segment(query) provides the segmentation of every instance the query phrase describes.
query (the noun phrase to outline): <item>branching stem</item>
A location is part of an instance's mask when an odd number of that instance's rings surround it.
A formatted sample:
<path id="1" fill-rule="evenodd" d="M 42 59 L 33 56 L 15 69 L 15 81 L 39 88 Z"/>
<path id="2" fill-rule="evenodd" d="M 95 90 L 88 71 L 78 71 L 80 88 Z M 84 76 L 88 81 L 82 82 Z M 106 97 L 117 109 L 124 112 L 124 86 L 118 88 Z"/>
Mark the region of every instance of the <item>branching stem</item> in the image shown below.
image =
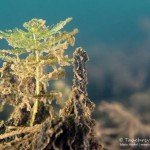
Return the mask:
<path id="1" fill-rule="evenodd" d="M 40 69 L 39 65 L 37 65 L 36 70 L 36 87 L 35 94 L 38 96 L 40 92 L 40 82 L 39 81 Z M 33 126 L 34 124 L 35 119 L 38 109 L 38 99 L 37 97 L 34 103 L 33 110 L 33 111 L 31 119 L 30 126 Z M 36 60 L 36 62 L 39 62 L 39 53 L 37 49 L 35 52 Z M 36 41 L 34 33 L 33 36 L 35 41 L 35 45 L 36 45 Z"/>

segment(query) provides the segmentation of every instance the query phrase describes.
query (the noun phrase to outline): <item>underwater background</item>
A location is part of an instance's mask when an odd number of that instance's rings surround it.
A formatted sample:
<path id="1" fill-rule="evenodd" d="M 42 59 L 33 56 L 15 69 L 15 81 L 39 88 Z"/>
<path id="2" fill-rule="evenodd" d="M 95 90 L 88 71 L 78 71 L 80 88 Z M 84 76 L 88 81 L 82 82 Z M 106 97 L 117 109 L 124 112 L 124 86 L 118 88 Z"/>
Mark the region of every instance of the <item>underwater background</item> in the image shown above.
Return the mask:
<path id="1" fill-rule="evenodd" d="M 73 21 L 67 26 L 66 30 L 70 30 L 74 28 L 79 28 L 79 33 L 76 37 L 76 42 L 75 47 L 81 46 L 86 49 L 90 58 L 88 65 L 88 70 L 89 84 L 88 86 L 89 96 L 94 102 L 98 103 L 102 100 L 106 100 L 111 101 L 115 100 L 120 101 L 125 101 L 137 94 L 144 93 L 149 94 L 150 84 L 150 0 L 79 0 L 8 0 L 0 0 L 0 30 L 8 29 L 12 29 L 15 27 L 22 28 L 23 23 L 33 18 L 41 18 L 46 20 L 48 25 L 55 24 L 61 20 L 63 20 L 68 17 L 73 17 Z M 1 41 L 0 48 L 5 48 L 7 44 L 3 41 Z M 72 53 L 74 48 L 70 48 L 70 53 Z M 67 76 L 71 76 L 69 72 Z M 72 83 L 70 80 L 70 86 Z"/>

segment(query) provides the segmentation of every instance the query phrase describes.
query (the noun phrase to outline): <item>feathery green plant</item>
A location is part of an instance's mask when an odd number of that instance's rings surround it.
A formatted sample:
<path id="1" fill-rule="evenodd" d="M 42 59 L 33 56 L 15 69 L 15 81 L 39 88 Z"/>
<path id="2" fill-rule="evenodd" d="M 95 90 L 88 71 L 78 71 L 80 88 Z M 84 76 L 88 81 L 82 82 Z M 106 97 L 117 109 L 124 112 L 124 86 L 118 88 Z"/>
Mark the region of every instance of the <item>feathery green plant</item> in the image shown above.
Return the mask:
<path id="1" fill-rule="evenodd" d="M 62 68 L 65 66 L 69 66 L 72 59 L 67 57 L 69 56 L 64 54 L 69 45 L 73 46 L 75 41 L 74 35 L 78 32 L 77 28 L 70 32 L 62 31 L 63 27 L 73 19 L 69 18 L 63 21 L 62 21 L 56 25 L 51 27 L 47 26 L 45 20 L 39 19 L 33 19 L 30 21 L 23 24 L 24 30 L 20 29 L 8 30 L 4 31 L 0 31 L 0 38 L 6 40 L 11 48 L 12 49 L 6 50 L 0 50 L 0 58 L 6 62 L 1 69 L 1 73 L 3 74 L 4 67 L 9 64 L 10 74 L 16 77 L 19 84 L 15 86 L 11 82 L 9 86 L 4 86 L 2 83 L 0 87 L 1 91 L 1 94 L 13 94 L 16 100 L 18 96 L 20 101 L 20 97 L 28 99 L 29 102 L 34 100 L 34 104 L 32 110 L 32 115 L 30 125 L 33 126 L 38 107 L 39 100 L 46 98 L 53 99 L 58 99 L 58 102 L 61 98 L 61 93 L 53 91 L 49 93 L 47 92 L 47 88 L 50 80 L 57 80 L 65 76 L 65 70 Z M 30 78 L 35 79 L 35 92 L 29 93 L 25 93 L 21 91 L 22 84 L 26 84 L 26 81 Z M 53 70 L 47 74 L 44 68 L 50 66 Z M 15 87 L 17 89 L 12 89 Z M 44 90 L 44 93 L 41 92 Z"/>

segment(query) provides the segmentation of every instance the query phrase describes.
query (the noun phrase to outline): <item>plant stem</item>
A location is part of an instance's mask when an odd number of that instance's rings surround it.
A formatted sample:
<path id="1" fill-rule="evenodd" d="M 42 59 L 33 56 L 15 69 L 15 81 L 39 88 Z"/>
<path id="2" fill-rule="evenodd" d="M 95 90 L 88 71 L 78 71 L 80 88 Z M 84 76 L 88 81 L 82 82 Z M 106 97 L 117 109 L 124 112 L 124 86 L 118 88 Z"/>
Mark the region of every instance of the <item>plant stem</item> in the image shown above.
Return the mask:
<path id="1" fill-rule="evenodd" d="M 38 95 L 39 95 L 40 91 L 40 86 L 39 77 L 40 73 L 39 75 L 40 70 L 39 63 L 36 67 L 36 87 L 35 94 Z M 33 110 L 33 111 L 31 119 L 30 126 L 33 126 L 34 124 L 35 119 L 38 109 L 38 104 L 39 106 L 38 102 L 38 98 L 37 97 L 34 103 Z M 39 62 L 39 53 L 37 49 L 35 52 L 36 62 Z M 35 44 L 36 44 L 36 40 L 35 40 Z M 35 38 L 35 37 L 34 35 L 34 40 Z"/>

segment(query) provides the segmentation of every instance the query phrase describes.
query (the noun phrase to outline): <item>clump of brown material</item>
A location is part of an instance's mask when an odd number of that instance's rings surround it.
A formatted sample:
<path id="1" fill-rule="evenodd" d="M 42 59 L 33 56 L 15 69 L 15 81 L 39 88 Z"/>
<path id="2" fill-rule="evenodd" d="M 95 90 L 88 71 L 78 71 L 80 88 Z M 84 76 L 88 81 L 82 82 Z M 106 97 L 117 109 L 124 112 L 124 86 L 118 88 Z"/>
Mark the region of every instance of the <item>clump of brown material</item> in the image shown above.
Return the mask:
<path id="1" fill-rule="evenodd" d="M 78 122 L 81 118 L 82 121 L 82 117 L 86 117 L 91 116 L 91 112 L 92 112 L 95 106 L 94 105 L 89 99 L 88 97 L 87 88 L 86 90 L 88 82 L 87 81 L 87 71 L 86 67 L 85 62 L 88 61 L 88 57 L 86 53 L 82 48 L 79 48 L 75 51 L 74 56 L 74 76 L 73 85 L 72 89 L 72 93 L 70 99 L 67 103 L 68 103 L 66 107 L 63 111 L 62 114 L 65 115 L 76 114 Z"/>
<path id="2" fill-rule="evenodd" d="M 14 106 L 13 112 L 8 120 L 1 122 L 0 127 L 3 130 L 4 134 L 0 134 L 0 149 L 21 150 L 56 150 L 60 149 L 65 150 L 75 150 L 79 149 L 88 150 L 98 150 L 102 149 L 97 140 L 93 129 L 95 125 L 95 121 L 91 118 L 91 114 L 94 108 L 94 104 L 89 100 L 86 88 L 87 84 L 87 75 L 86 62 L 88 59 L 86 52 L 81 48 L 79 48 L 75 51 L 73 56 L 74 78 L 70 99 L 66 102 L 66 106 L 60 110 L 59 114 L 56 113 L 52 103 L 53 100 L 61 100 L 61 93 L 54 91 L 48 91 L 47 86 L 49 80 L 57 80 L 60 78 L 64 77 L 64 71 L 61 67 L 69 64 L 70 59 L 63 56 L 65 50 L 74 40 L 73 36 L 76 32 L 67 33 L 59 31 L 70 19 L 60 23 L 51 29 L 45 26 L 45 22 L 42 20 L 36 20 L 36 19 L 24 24 L 29 33 L 17 29 L 14 33 L 14 37 L 11 37 L 10 32 L 5 33 L 1 32 L 4 37 L 15 47 L 19 47 L 26 48 L 28 45 L 27 52 L 28 56 L 22 60 L 18 55 L 18 50 L 11 59 L 9 51 L 9 56 L 7 56 L 7 51 L 2 51 L 3 58 L 7 62 L 3 66 L 1 70 L 2 75 L 0 88 L 4 88 L 1 93 L 1 97 L 4 103 L 9 103 Z M 52 72 L 45 74 L 42 67 L 45 67 L 45 65 L 49 65 L 53 68 Z M 27 44 L 16 42 L 16 37 L 21 34 L 23 36 L 23 40 Z M 30 32 L 34 32 L 30 37 Z M 36 42 L 36 36 L 38 37 Z M 44 39 L 45 35 L 47 39 Z M 60 65 L 60 68 L 56 68 Z"/>
<path id="3" fill-rule="evenodd" d="M 138 137 L 149 137 L 150 133 L 150 125 L 148 124 L 143 124 L 139 117 L 133 113 L 134 112 L 128 110 L 120 104 L 118 103 L 111 103 L 103 102 L 100 104 L 99 111 L 106 117 L 102 119 L 101 118 L 101 123 L 97 123 L 97 125 L 96 132 L 100 139 L 102 139 L 103 143 L 105 143 L 105 147 L 109 149 L 120 149 L 120 147 L 119 143 L 120 143 L 119 139 L 122 138 L 136 139 Z M 103 125 L 102 123 L 103 121 Z"/>

